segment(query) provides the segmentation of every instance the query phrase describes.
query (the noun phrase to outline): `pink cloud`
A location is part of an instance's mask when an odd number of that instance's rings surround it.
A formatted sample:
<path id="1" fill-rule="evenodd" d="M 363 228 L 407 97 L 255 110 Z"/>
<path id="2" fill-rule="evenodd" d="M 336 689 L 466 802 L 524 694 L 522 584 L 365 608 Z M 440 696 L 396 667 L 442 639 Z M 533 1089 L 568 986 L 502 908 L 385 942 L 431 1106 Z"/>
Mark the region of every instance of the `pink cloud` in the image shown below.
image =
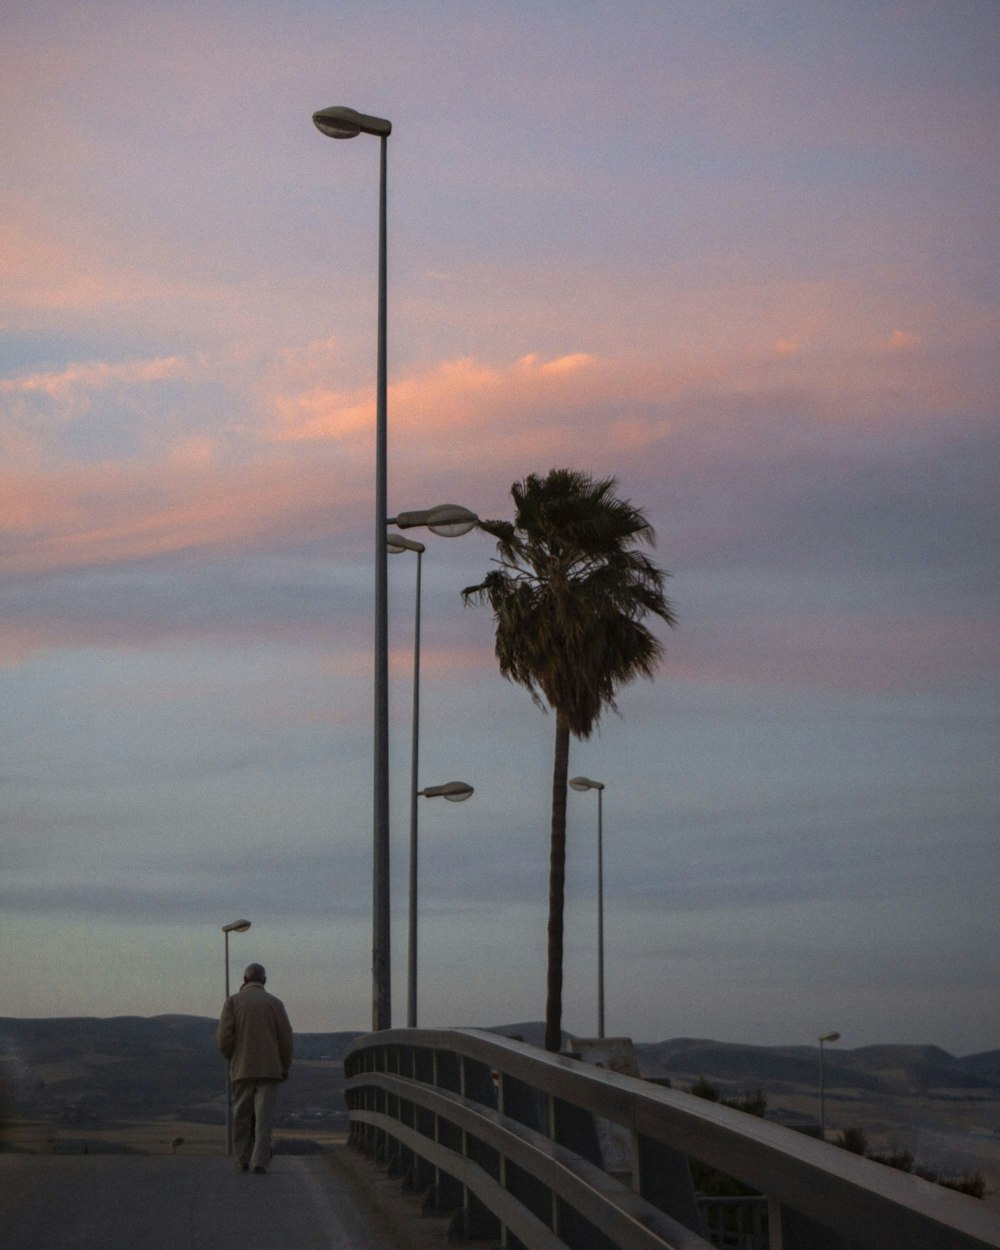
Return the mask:
<path id="1" fill-rule="evenodd" d="M 208 300 L 215 304 L 223 296 L 222 288 L 174 277 L 154 276 L 149 267 L 141 268 L 106 259 L 93 247 L 86 247 L 82 241 L 63 238 L 38 221 L 38 207 L 32 204 L 12 205 L 8 202 L 0 212 L 0 266 L 5 274 L 5 316 L 8 327 L 19 328 L 35 324 L 41 316 L 82 315 L 89 319 L 116 306 L 133 310 L 140 303 L 146 316 L 163 301 L 182 301 L 190 310 Z M 104 239 L 102 247 L 112 248 L 112 242 Z"/>
<path id="2" fill-rule="evenodd" d="M 188 370 L 184 361 L 177 355 L 157 359 L 133 361 L 116 364 L 98 361 L 72 364 L 63 370 L 46 373 L 37 373 L 9 379 L 0 379 L 0 394 L 25 395 L 41 395 L 55 402 L 64 403 L 76 392 L 100 391 L 116 385 L 128 385 L 157 382 L 187 374 Z"/>
<path id="3" fill-rule="evenodd" d="M 8 623 L 0 633 L 0 668 L 14 668 L 23 664 L 40 651 L 47 649 L 60 635 L 61 631 L 50 629 L 38 629 L 25 625 L 12 625 Z"/>
<path id="4" fill-rule="evenodd" d="M 886 350 L 894 352 L 908 352 L 916 350 L 922 345 L 919 336 L 899 329 L 893 329 L 887 340 L 883 340 L 876 344 L 876 350 Z"/>
<path id="5" fill-rule="evenodd" d="M 772 339 L 758 351 L 717 358 L 568 352 L 548 359 L 534 352 L 502 364 L 461 357 L 392 381 L 390 388 L 390 505 L 400 510 L 457 498 L 487 515 L 505 515 L 512 480 L 562 462 L 637 481 L 688 480 L 739 459 L 742 475 L 763 471 L 779 430 L 782 447 L 814 448 L 838 428 L 864 438 L 873 424 L 936 422 L 941 413 L 979 402 L 978 384 L 929 354 L 907 350 L 870 352 L 870 339 L 851 351 L 810 349 L 775 355 Z M 154 454 L 131 462 L 75 465 L 33 455 L 9 435 L 3 524 L 8 536 L 2 567 L 22 571 L 106 563 L 186 550 L 256 544 L 275 534 L 301 539 L 321 526 L 354 528 L 371 496 L 373 387 L 335 389 L 320 380 L 338 374 L 337 345 L 328 340 L 279 353 L 236 376 L 227 401 L 232 412 L 246 404 L 245 417 L 218 416 L 218 429 L 173 428 L 171 415 L 158 422 L 154 406 L 144 418 L 163 437 Z M 0 396 L 25 403 L 32 395 L 68 405 L 86 403 L 112 386 L 150 387 L 163 380 L 217 377 L 212 361 L 166 356 L 114 365 L 96 361 L 3 381 Z"/>
<path id="6" fill-rule="evenodd" d="M 491 649 L 459 645 L 447 646 L 428 644 L 425 640 L 421 649 L 421 673 L 426 677 L 450 678 L 471 672 L 496 671 L 496 663 Z M 370 620 L 365 617 L 362 641 L 339 646 L 320 662 L 321 672 L 368 681 L 372 671 L 372 652 L 370 642 Z M 389 666 L 391 675 L 404 681 L 413 675 L 413 655 L 411 641 L 389 647 Z"/>
<path id="7" fill-rule="evenodd" d="M 564 382 L 597 362 L 593 356 L 581 352 L 546 361 L 532 354 L 505 368 L 489 366 L 470 358 L 443 362 L 430 372 L 390 383 L 388 398 L 394 432 L 426 435 L 454 428 L 457 415 L 474 418 L 503 404 L 513 409 L 530 404 L 553 402 L 561 409 L 579 389 L 571 384 L 568 390 Z M 290 440 L 350 438 L 374 422 L 374 398 L 369 387 L 350 395 L 319 387 L 313 388 L 291 396 L 277 395 L 273 400 L 280 420 L 276 438 Z"/>
<path id="8" fill-rule="evenodd" d="M 328 533 L 335 525 L 332 500 L 349 515 L 368 497 L 351 473 L 335 477 L 330 468 L 287 457 L 247 465 L 223 466 L 212 460 L 199 466 L 196 455 L 140 467 L 110 464 L 0 475 L 5 504 L 3 524 L 7 535 L 0 566 L 10 572 L 30 572 L 109 564 L 196 549 L 224 549 L 259 542 L 291 528 L 301 540 L 319 528 Z"/>

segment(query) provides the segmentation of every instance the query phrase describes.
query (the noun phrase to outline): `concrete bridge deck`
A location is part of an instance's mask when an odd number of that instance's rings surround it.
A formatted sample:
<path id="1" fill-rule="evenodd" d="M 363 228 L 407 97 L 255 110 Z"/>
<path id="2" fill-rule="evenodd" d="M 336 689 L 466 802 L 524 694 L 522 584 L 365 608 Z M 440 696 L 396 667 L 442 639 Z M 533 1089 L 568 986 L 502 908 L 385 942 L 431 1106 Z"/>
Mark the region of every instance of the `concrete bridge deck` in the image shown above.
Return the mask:
<path id="1" fill-rule="evenodd" d="M 229 1157 L 0 1154 L 0 1241 L 7 1250 L 272 1250 L 290 1245 L 306 1250 L 443 1250 L 446 1243 L 446 1222 L 420 1216 L 415 1198 L 411 1206 L 368 1160 L 345 1147 L 320 1156 L 276 1156 L 266 1176 L 238 1172 Z"/>

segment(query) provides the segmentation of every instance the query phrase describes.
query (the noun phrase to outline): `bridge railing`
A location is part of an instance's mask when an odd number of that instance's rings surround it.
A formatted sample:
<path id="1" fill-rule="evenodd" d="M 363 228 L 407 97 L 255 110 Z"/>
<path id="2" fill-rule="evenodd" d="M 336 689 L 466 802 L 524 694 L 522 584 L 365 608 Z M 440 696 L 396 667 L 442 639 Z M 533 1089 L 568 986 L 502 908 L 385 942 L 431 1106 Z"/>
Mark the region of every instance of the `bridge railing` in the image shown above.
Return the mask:
<path id="1" fill-rule="evenodd" d="M 981 1202 L 741 1112 L 495 1035 L 473 1030 L 387 1030 L 360 1039 L 345 1061 L 352 1142 L 404 1178 L 406 1185 L 426 1193 L 429 1208 L 455 1213 L 462 1236 L 487 1238 L 511 1250 L 710 1250 L 691 1181 L 689 1157 L 728 1174 L 767 1196 L 769 1250 L 983 1250 L 1000 1248 L 1000 1223 Z M 624 1131 L 631 1147 L 625 1159 L 610 1159 L 601 1139 L 609 1125 Z"/>

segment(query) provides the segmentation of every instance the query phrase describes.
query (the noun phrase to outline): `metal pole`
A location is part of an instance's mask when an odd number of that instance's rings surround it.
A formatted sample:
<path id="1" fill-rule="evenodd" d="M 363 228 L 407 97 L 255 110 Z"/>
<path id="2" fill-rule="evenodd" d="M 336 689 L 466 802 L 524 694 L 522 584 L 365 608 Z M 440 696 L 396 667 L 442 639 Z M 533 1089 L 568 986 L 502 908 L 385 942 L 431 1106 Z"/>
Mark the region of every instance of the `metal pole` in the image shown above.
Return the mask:
<path id="1" fill-rule="evenodd" d="M 227 1060 L 226 1075 L 226 1113 L 227 1135 L 227 1155 L 232 1155 L 233 1149 L 232 1100 L 232 1094 L 230 1076 L 230 1064 Z M 227 1002 L 230 995 L 229 935 L 229 931 L 225 929 L 224 933 L 225 941 L 225 997 Z"/>
<path id="2" fill-rule="evenodd" d="M 602 811 L 603 785 L 598 791 L 598 1035 L 602 1040 L 605 1036 L 604 955 L 603 851 L 603 826 Z"/>
<path id="3" fill-rule="evenodd" d="M 422 552 L 417 550 L 416 594 L 412 709 L 410 821 L 408 986 L 407 1025 L 412 1028 L 417 1027 L 418 897 L 418 775 L 419 753 L 419 714 Z"/>
<path id="4" fill-rule="evenodd" d="M 378 303 L 375 541 L 375 619 L 373 839 L 373 1031 L 391 1028 L 390 900 L 389 879 L 389 765 L 387 552 L 387 307 L 386 187 L 387 135 L 380 136 Z"/>
<path id="5" fill-rule="evenodd" d="M 821 1140 L 825 1140 L 825 1076 L 824 1053 L 824 1043 L 825 1039 L 821 1037 L 819 1040 L 820 1048 L 820 1116 Z"/>

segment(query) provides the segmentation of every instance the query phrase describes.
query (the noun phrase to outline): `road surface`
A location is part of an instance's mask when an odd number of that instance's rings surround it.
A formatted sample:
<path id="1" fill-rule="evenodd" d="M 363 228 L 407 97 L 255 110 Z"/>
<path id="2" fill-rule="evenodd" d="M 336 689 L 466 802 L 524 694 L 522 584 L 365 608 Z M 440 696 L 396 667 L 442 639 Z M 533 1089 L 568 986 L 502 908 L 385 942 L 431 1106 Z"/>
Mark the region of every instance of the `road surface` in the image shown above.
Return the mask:
<path id="1" fill-rule="evenodd" d="M 276 1156 L 267 1175 L 239 1172 L 227 1156 L 153 1156 L 0 1154 L 0 1238 L 6 1250 L 279 1250 L 290 1245 L 306 1250 L 420 1250 L 445 1243 L 439 1221 L 421 1219 L 415 1205 L 385 1189 L 370 1162 L 344 1148 L 330 1156 Z"/>

